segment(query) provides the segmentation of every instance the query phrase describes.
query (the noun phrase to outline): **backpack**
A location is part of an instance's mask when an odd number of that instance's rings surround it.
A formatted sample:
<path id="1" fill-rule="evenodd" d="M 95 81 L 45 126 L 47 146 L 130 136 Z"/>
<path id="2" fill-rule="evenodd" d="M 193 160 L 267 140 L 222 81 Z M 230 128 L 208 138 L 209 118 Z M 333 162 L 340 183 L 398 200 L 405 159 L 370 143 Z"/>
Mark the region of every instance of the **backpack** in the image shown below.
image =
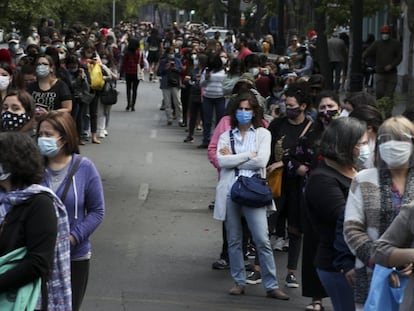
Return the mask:
<path id="1" fill-rule="evenodd" d="M 95 63 L 96 64 L 88 64 L 88 70 L 90 75 L 91 81 L 91 86 L 90 84 L 91 89 L 96 90 L 102 90 L 105 84 L 105 80 L 104 80 L 101 66 L 99 64 Z"/>

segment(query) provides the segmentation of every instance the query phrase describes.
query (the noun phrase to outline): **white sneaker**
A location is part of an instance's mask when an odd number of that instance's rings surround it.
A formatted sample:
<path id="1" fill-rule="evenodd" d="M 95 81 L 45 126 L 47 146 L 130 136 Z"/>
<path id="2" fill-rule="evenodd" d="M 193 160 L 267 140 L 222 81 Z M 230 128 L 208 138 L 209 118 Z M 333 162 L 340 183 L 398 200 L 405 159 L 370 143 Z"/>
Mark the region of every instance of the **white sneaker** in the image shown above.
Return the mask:
<path id="1" fill-rule="evenodd" d="M 282 251 L 283 251 L 283 247 L 285 242 L 283 238 L 281 237 L 277 237 L 273 240 L 272 238 L 271 245 L 273 250 Z"/>

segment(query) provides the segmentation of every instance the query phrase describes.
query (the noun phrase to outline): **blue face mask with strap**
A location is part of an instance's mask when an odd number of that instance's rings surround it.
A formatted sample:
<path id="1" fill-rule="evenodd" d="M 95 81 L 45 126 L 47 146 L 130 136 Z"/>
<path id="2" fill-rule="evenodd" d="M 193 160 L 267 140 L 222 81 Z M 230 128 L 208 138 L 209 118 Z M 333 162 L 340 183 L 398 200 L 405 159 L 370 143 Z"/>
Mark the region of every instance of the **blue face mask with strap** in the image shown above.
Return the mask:
<path id="1" fill-rule="evenodd" d="M 253 112 L 252 111 L 248 111 L 239 109 L 236 112 L 236 118 L 239 124 L 242 125 L 246 125 L 250 122 L 251 122 L 253 116 Z"/>
<path id="2" fill-rule="evenodd" d="M 40 150 L 41 154 L 47 157 L 53 157 L 59 152 L 61 148 L 57 146 L 57 141 L 61 138 L 51 137 L 39 137 L 38 140 L 38 146 Z"/>

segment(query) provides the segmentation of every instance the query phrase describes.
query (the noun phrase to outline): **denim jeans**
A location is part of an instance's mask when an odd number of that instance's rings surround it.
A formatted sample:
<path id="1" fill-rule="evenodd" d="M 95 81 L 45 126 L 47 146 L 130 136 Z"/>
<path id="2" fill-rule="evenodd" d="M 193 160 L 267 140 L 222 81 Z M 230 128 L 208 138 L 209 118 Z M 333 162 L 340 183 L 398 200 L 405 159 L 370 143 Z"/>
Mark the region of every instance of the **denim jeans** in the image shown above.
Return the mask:
<path id="1" fill-rule="evenodd" d="M 215 121 L 217 125 L 220 120 L 224 115 L 225 111 L 225 98 L 223 97 L 217 98 L 213 98 L 203 97 L 203 103 L 202 107 L 203 111 L 203 144 L 208 145 L 210 141 L 211 135 L 211 131 L 213 115 L 214 110 L 216 115 Z"/>
<path id="2" fill-rule="evenodd" d="M 324 287 L 326 292 L 330 298 L 334 309 L 334 311 L 355 311 L 354 293 L 353 289 L 349 284 L 343 274 L 339 272 L 328 271 L 317 268 L 317 272 L 321 282 Z"/>
<path id="3" fill-rule="evenodd" d="M 239 285 L 246 285 L 246 274 L 244 262 L 243 245 L 243 237 L 241 219 L 242 215 L 244 215 L 253 238 L 259 258 L 263 285 L 266 290 L 278 288 L 276 268 L 273 252 L 269 241 L 266 208 L 254 208 L 241 206 L 233 202 L 228 195 L 226 205 L 226 220 L 225 224 L 227 232 L 228 248 L 231 275 L 235 283 Z"/>

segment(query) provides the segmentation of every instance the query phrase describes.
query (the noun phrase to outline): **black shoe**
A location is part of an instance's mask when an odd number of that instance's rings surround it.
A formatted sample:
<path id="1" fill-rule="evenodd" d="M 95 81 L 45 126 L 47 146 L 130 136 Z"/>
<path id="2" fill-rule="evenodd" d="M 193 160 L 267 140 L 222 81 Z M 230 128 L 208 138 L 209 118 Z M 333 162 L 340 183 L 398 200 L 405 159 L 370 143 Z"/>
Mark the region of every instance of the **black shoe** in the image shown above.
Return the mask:
<path id="1" fill-rule="evenodd" d="M 199 149 L 207 149 L 208 148 L 208 144 L 202 144 L 196 147 Z"/>
<path id="2" fill-rule="evenodd" d="M 160 109 L 160 111 L 164 111 L 165 110 L 165 106 L 161 106 Z"/>
<path id="3" fill-rule="evenodd" d="M 132 106 L 131 111 L 135 111 L 135 108 L 133 107 Z"/>
<path id="4" fill-rule="evenodd" d="M 129 111 L 130 110 L 130 106 L 127 106 L 126 109 L 126 111 Z"/>
<path id="5" fill-rule="evenodd" d="M 186 137 L 188 138 L 185 138 L 184 142 L 187 143 L 193 143 L 194 142 L 194 138 L 190 136 Z"/>
<path id="6" fill-rule="evenodd" d="M 212 269 L 217 270 L 223 270 L 231 268 L 227 260 L 223 259 L 220 259 L 216 261 L 212 264 Z"/>
<path id="7" fill-rule="evenodd" d="M 167 124 L 169 126 L 173 125 L 172 124 L 172 121 L 168 121 Z"/>
<path id="8" fill-rule="evenodd" d="M 184 122 L 180 122 L 177 124 L 181 127 L 185 127 L 188 125 Z"/>

